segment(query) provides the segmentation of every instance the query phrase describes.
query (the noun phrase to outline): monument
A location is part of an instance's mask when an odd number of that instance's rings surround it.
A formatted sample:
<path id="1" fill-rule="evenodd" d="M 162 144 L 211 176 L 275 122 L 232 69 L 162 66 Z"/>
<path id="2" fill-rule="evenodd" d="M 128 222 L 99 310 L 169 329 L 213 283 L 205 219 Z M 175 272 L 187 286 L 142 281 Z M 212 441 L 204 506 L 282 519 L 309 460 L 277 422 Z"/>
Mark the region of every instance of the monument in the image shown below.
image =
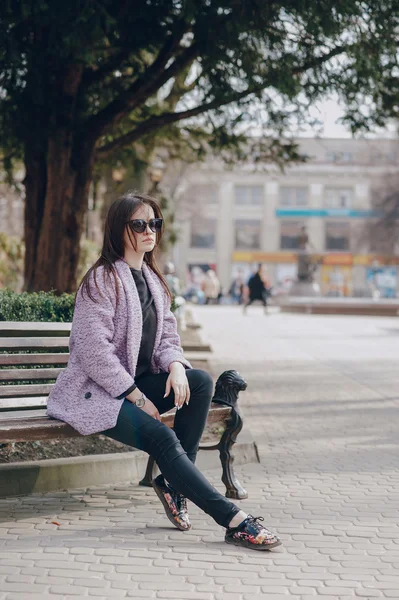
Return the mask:
<path id="1" fill-rule="evenodd" d="M 320 286 L 315 280 L 314 276 L 318 266 L 318 263 L 313 261 L 311 251 L 313 247 L 311 243 L 305 226 L 303 226 L 297 240 L 297 246 L 298 250 L 297 257 L 297 279 L 293 284 L 289 293 L 290 296 L 303 296 L 310 297 L 321 296 Z"/>

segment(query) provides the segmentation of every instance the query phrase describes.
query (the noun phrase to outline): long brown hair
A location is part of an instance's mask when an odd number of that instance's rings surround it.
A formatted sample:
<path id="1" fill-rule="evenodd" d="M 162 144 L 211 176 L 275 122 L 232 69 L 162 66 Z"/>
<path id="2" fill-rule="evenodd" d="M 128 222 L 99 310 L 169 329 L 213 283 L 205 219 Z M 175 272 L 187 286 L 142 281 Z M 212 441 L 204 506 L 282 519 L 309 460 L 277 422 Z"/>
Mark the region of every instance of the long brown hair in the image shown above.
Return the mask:
<path id="1" fill-rule="evenodd" d="M 133 234 L 128 226 L 128 222 L 140 206 L 147 205 L 153 209 L 155 218 L 163 218 L 161 210 L 156 200 L 150 196 L 134 191 L 129 191 L 113 202 L 108 211 L 105 223 L 104 236 L 103 244 L 100 257 L 96 262 L 88 271 L 83 278 L 80 285 L 82 292 L 86 292 L 90 299 L 95 301 L 91 293 L 90 286 L 90 276 L 93 271 L 95 287 L 99 290 L 96 279 L 96 271 L 98 267 L 104 266 L 106 273 L 109 277 L 113 276 L 117 294 L 118 290 L 116 274 L 116 270 L 114 264 L 117 260 L 124 257 L 124 231 L 127 230 L 129 238 L 134 248 L 136 248 L 136 241 Z M 163 229 L 156 233 L 156 246 L 152 251 L 144 253 L 144 261 L 148 266 L 159 278 L 170 299 L 172 299 L 171 293 L 165 279 L 162 274 L 157 264 L 154 253 L 163 235 Z"/>

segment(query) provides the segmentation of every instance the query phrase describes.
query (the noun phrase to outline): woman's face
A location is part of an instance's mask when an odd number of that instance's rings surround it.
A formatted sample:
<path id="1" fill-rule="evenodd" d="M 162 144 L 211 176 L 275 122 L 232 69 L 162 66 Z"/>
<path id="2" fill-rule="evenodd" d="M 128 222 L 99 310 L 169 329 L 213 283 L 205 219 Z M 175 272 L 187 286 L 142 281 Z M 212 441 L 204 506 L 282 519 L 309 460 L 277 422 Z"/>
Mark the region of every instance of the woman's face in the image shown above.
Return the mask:
<path id="1" fill-rule="evenodd" d="M 124 236 L 124 243 L 125 249 L 128 248 L 138 253 L 143 253 L 150 252 L 154 249 L 156 242 L 156 233 L 150 230 L 148 225 L 143 233 L 136 233 L 129 228 L 129 230 L 125 229 Z M 132 220 L 141 219 L 147 222 L 151 219 L 156 218 L 153 209 L 148 205 L 145 204 L 140 206 L 130 218 Z M 129 238 L 129 234 L 135 243 L 136 248 L 134 246 Z"/>

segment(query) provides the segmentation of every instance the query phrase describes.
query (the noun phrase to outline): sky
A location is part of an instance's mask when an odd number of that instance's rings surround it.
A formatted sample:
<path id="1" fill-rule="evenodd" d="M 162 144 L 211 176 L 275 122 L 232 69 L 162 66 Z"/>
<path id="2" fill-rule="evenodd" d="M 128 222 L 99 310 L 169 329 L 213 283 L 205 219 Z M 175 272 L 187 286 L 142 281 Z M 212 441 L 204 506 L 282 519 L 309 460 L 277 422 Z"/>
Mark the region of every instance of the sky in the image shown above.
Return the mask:
<path id="1" fill-rule="evenodd" d="M 352 134 L 348 128 L 341 124 L 337 123 L 338 119 L 343 116 L 343 111 L 340 106 L 337 99 L 331 99 L 321 102 L 315 106 L 311 113 L 313 117 L 323 123 L 321 137 L 338 138 L 351 138 Z M 372 133 L 366 135 L 367 138 L 392 138 L 397 137 L 396 131 L 394 123 L 390 123 L 385 129 L 379 129 Z M 309 127 L 298 135 L 307 137 L 316 135 L 316 131 Z"/>

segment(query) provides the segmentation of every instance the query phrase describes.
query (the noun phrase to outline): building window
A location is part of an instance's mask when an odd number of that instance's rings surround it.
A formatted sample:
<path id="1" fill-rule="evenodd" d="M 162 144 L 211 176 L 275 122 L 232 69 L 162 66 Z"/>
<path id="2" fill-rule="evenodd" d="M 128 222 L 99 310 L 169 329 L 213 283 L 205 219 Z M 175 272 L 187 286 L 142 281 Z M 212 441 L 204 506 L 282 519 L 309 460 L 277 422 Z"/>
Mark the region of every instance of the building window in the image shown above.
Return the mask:
<path id="1" fill-rule="evenodd" d="M 235 205 L 254 206 L 261 206 L 263 203 L 263 186 L 235 186 Z"/>
<path id="2" fill-rule="evenodd" d="M 346 222 L 339 222 L 330 222 L 326 223 L 326 251 L 350 251 L 350 223 Z"/>
<path id="3" fill-rule="evenodd" d="M 283 206 L 289 207 L 306 206 L 308 202 L 308 191 L 306 187 L 280 187 L 280 205 Z"/>
<path id="4" fill-rule="evenodd" d="M 352 153 L 348 152 L 332 151 L 327 151 L 326 154 L 326 158 L 327 162 L 342 163 L 348 163 L 352 162 Z"/>
<path id="5" fill-rule="evenodd" d="M 261 223 L 259 220 L 249 220 L 239 219 L 235 221 L 235 248 L 238 250 L 256 250 L 260 249 Z"/>
<path id="6" fill-rule="evenodd" d="M 216 236 L 216 219 L 208 219 L 200 218 L 196 217 L 192 222 L 191 231 L 191 248 L 202 248 L 211 249 L 215 248 Z"/>
<path id="7" fill-rule="evenodd" d="M 192 186 L 187 195 L 190 202 L 194 201 L 202 206 L 207 205 L 212 205 L 217 204 L 218 200 L 218 189 L 216 185 L 210 184 L 206 184 L 202 185 L 196 185 Z"/>
<path id="8" fill-rule="evenodd" d="M 349 188 L 326 188 L 324 194 L 324 203 L 326 208 L 333 209 L 350 209 L 352 206 L 353 194 L 353 190 Z"/>
<path id="9" fill-rule="evenodd" d="M 298 249 L 298 238 L 300 234 L 303 223 L 296 221 L 284 221 L 286 220 L 280 222 L 280 248 L 283 250 L 294 250 Z"/>

